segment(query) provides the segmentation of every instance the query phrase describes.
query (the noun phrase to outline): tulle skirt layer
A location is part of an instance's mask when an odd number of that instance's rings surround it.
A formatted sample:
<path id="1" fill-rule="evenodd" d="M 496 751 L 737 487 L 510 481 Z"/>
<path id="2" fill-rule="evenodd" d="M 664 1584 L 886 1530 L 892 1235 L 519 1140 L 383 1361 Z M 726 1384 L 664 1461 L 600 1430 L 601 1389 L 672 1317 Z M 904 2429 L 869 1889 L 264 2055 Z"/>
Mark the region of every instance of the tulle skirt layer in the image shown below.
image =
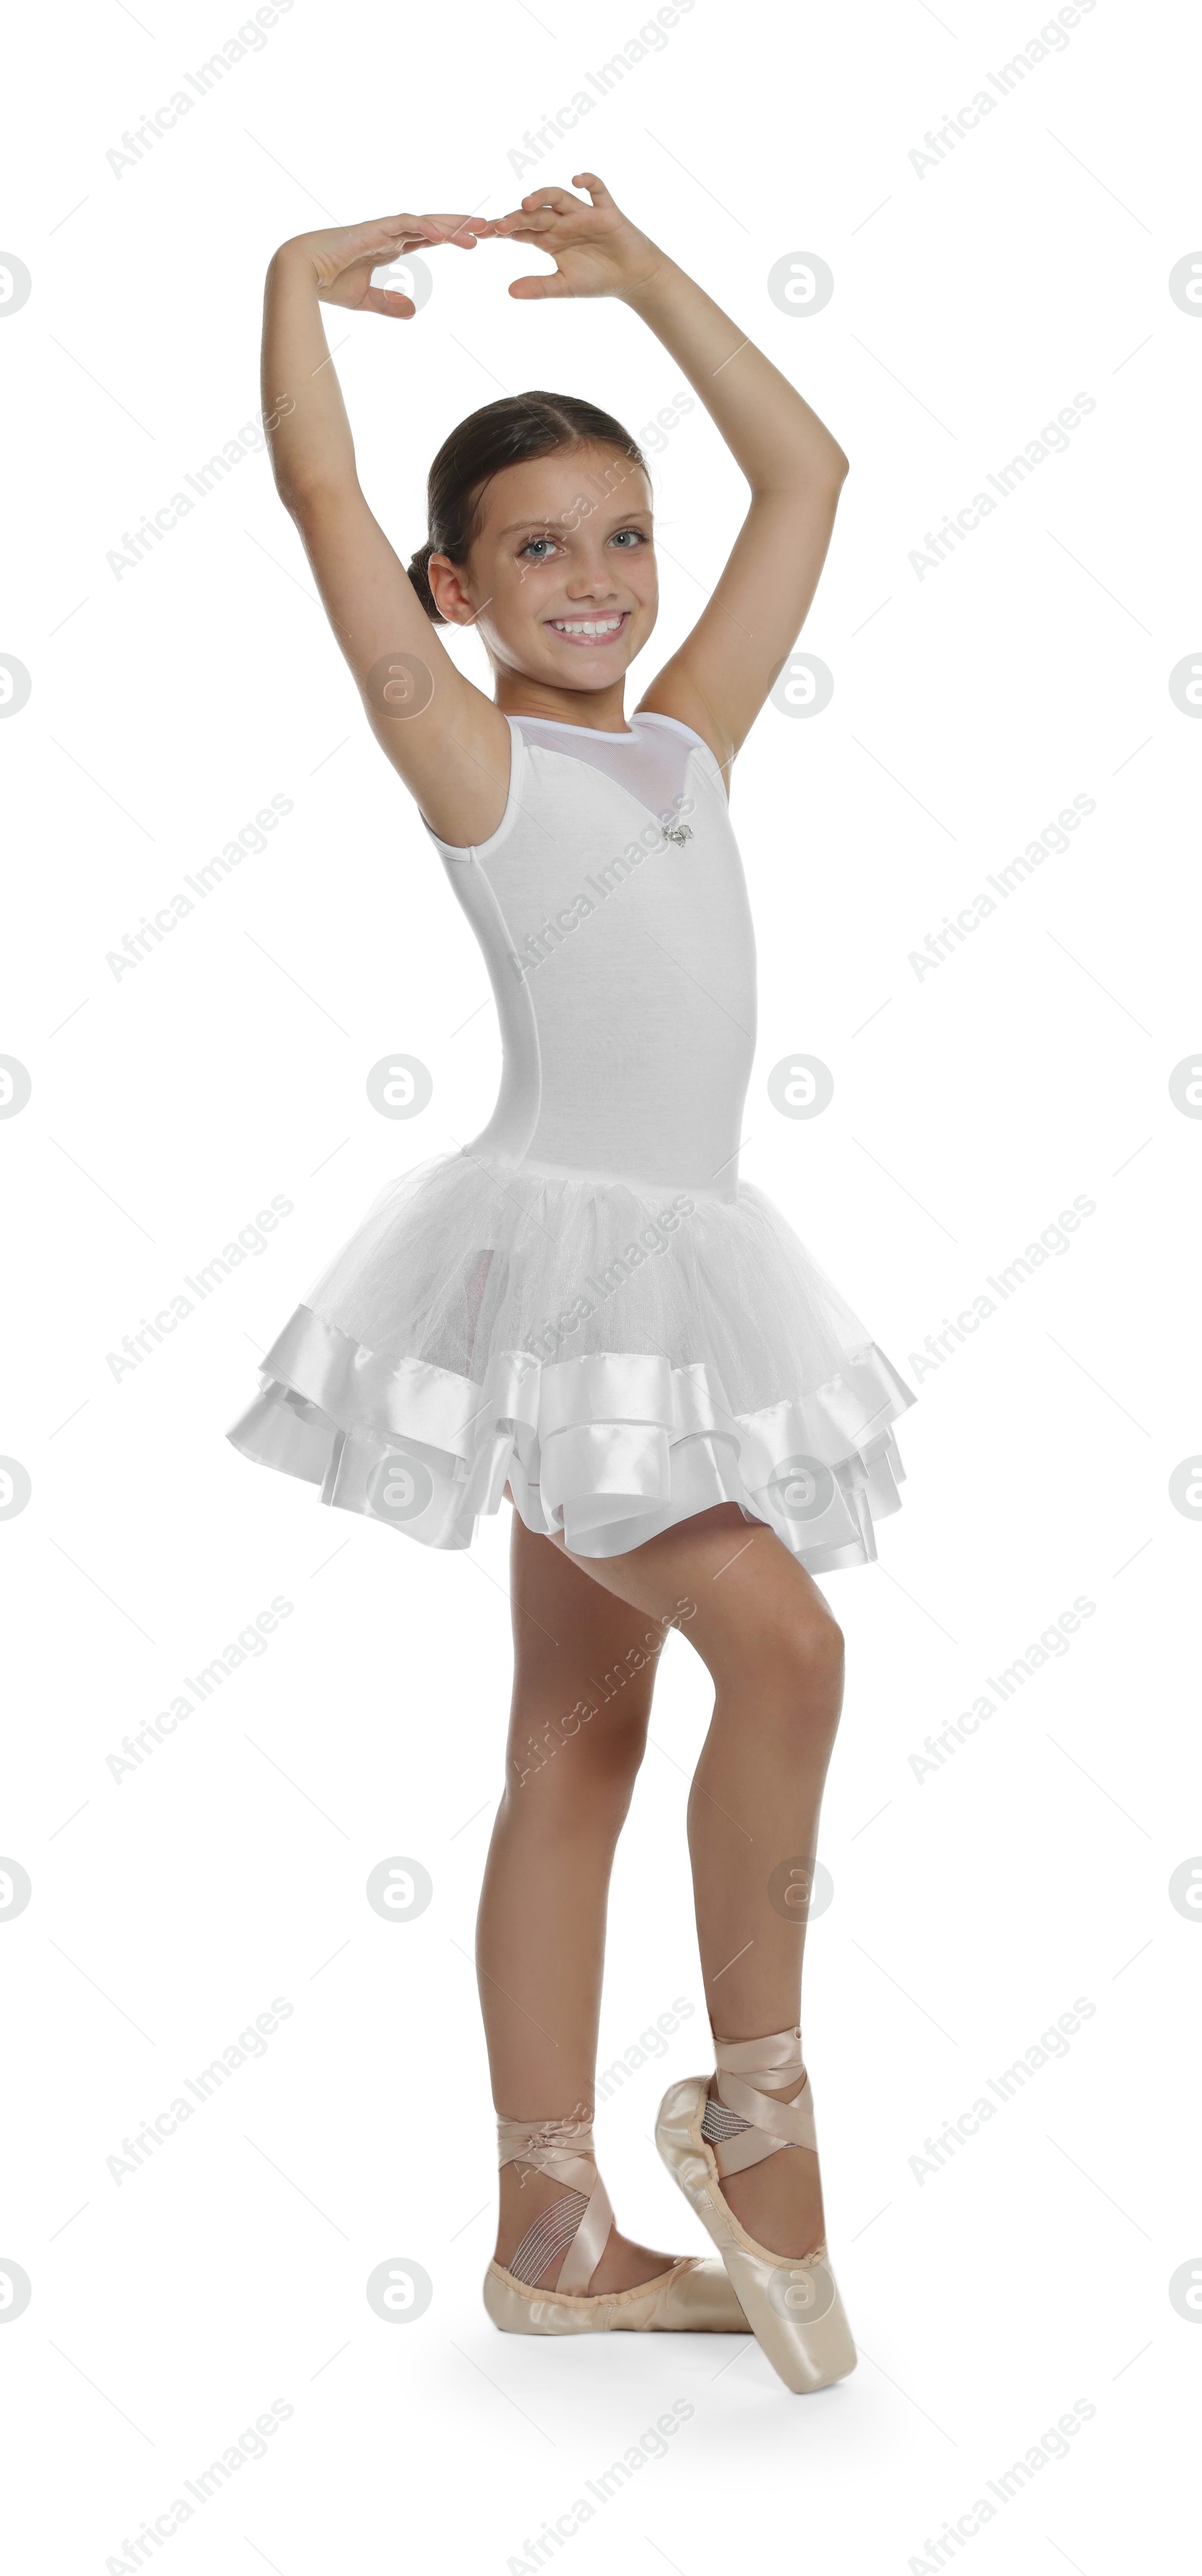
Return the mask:
<path id="1" fill-rule="evenodd" d="M 247 1457 L 318 1484 L 322 1502 L 356 1511 L 441 1549 L 470 1546 L 480 1514 L 497 1512 L 507 1485 L 524 1522 L 538 1534 L 562 1530 L 573 1552 L 597 1559 L 617 1554 L 724 1500 L 770 1527 L 812 1572 L 873 1560 L 875 1519 L 898 1509 L 904 1472 L 891 1425 L 916 1397 L 767 1197 L 746 1183 L 731 1201 L 484 1160 L 464 1153 L 438 1158 L 388 1183 L 265 1355 L 259 1395 L 227 1434 Z"/>

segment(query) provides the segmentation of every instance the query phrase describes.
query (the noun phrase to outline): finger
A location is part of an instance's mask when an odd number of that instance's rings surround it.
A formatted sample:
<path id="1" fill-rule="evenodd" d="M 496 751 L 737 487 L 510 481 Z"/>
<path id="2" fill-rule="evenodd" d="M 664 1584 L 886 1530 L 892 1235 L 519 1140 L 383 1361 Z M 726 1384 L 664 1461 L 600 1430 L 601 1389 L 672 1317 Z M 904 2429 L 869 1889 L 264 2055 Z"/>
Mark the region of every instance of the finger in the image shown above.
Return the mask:
<path id="1" fill-rule="evenodd" d="M 474 246 L 475 238 L 489 229 L 487 218 L 451 213 L 428 214 L 423 220 L 435 230 L 435 237 L 440 240 L 451 241 L 466 247 Z"/>
<path id="2" fill-rule="evenodd" d="M 365 290 L 359 309 L 382 314 L 391 318 L 414 318 L 417 309 L 412 300 L 398 291 L 370 287 Z"/>
<path id="3" fill-rule="evenodd" d="M 416 240 L 433 237 L 438 218 L 405 213 L 361 228 L 361 237 L 367 241 L 378 239 L 389 241 L 404 239 Z M 453 222 L 462 219 L 447 217 L 442 221 Z"/>
<path id="4" fill-rule="evenodd" d="M 573 175 L 572 185 L 585 187 L 595 207 L 601 205 L 612 206 L 613 201 L 604 183 L 594 172 L 582 172 Z"/>
<path id="5" fill-rule="evenodd" d="M 522 200 L 522 207 L 525 212 L 547 210 L 561 214 L 582 210 L 581 201 L 562 188 L 544 188 L 529 195 Z"/>
<path id="6" fill-rule="evenodd" d="M 357 268 L 369 271 L 385 266 L 414 249 L 428 250 L 441 245 L 441 235 L 425 229 L 419 230 L 411 223 L 403 229 L 394 229 L 376 236 L 344 257 L 337 273 L 344 277 Z"/>
<path id="7" fill-rule="evenodd" d="M 555 257 L 555 246 L 552 227 L 550 232 L 543 226 L 536 223 L 519 222 L 502 237 L 515 243 L 527 242 L 543 249 L 548 256 Z"/>
<path id="8" fill-rule="evenodd" d="M 571 290 L 566 280 L 559 271 L 549 275 L 521 277 L 510 282 L 508 290 L 509 294 L 519 300 L 536 300 L 570 296 Z"/>
<path id="9" fill-rule="evenodd" d="M 510 238 L 519 237 L 524 230 L 533 235 L 536 231 L 552 228 L 559 218 L 554 211 L 532 212 L 519 208 L 503 217 L 497 219 L 493 228 L 498 235 Z"/>
<path id="10" fill-rule="evenodd" d="M 436 237 L 411 232 L 382 243 L 375 243 L 346 263 L 340 274 L 345 278 L 354 270 L 365 270 L 369 277 L 375 270 L 387 267 L 409 255 L 415 249 L 427 251 L 440 245 Z"/>

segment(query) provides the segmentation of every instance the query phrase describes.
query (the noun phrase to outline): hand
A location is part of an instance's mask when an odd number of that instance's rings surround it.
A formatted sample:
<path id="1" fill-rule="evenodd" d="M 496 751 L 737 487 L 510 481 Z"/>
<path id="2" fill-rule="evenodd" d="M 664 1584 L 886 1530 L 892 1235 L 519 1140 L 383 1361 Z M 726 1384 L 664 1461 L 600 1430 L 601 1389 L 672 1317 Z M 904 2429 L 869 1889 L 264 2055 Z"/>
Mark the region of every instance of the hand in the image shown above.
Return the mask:
<path id="1" fill-rule="evenodd" d="M 586 205 L 564 188 L 547 187 L 531 193 L 512 214 L 475 226 L 480 235 L 533 242 L 555 261 L 554 272 L 520 277 L 510 282 L 509 294 L 521 301 L 555 297 L 620 296 L 649 282 L 664 254 L 621 213 L 596 173 L 575 173 L 572 185 L 585 187 L 593 203 Z"/>
<path id="2" fill-rule="evenodd" d="M 320 301 L 406 320 L 414 316 L 417 308 L 409 297 L 396 290 L 372 287 L 372 271 L 387 266 L 413 248 L 429 249 L 449 240 L 470 250 L 485 227 L 469 216 L 450 213 L 418 215 L 406 214 L 299 236 L 284 247 L 310 258 Z"/>

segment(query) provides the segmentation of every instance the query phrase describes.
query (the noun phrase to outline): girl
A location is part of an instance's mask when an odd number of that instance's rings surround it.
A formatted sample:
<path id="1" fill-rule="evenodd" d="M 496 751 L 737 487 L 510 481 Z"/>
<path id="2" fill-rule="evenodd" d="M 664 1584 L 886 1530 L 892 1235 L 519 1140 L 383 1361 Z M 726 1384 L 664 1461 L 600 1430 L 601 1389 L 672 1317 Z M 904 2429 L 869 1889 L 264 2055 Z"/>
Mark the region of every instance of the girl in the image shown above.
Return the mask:
<path id="1" fill-rule="evenodd" d="M 890 1425 L 915 1397 L 769 1201 L 738 1177 L 739 1126 L 754 1048 L 752 927 L 727 802 L 730 767 L 802 626 L 822 568 L 848 460 L 812 409 L 704 292 L 582 172 L 589 200 L 546 186 L 501 219 L 409 215 L 290 239 L 270 262 L 262 379 L 274 471 L 377 739 L 407 785 L 486 957 L 504 1043 L 500 1099 L 478 1138 L 387 1185 L 267 1354 L 259 1396 L 229 1434 L 249 1457 L 320 1484 L 322 1497 L 441 1548 L 470 1545 L 479 1515 L 511 1501 L 515 1669 L 507 1779 L 488 1855 L 478 1925 L 480 1989 L 500 2136 L 500 2215 L 484 2303 L 504 2331 L 752 2330 L 790 2390 L 809 2391 L 847 2373 L 856 2356 L 826 2255 L 812 2100 L 798 2023 L 804 1922 L 822 1791 L 842 1699 L 842 1635 L 812 1574 L 874 1558 L 873 1516 L 897 1509 L 901 1465 Z M 371 276 L 407 251 L 489 238 L 535 243 L 555 269 L 512 282 L 514 297 L 616 296 L 649 325 L 709 411 L 751 491 L 746 518 L 709 605 L 627 719 L 623 679 L 657 620 L 650 477 L 631 435 L 591 402 L 537 391 L 490 402 L 452 431 L 429 472 L 429 533 L 406 573 L 363 496 L 320 303 L 412 319 L 415 305 Z M 717 2069 L 669 2088 L 656 2142 L 723 2259 L 674 2258 L 623 2237 L 596 2168 L 591 2129 L 608 1875 L 646 1740 L 656 1656 L 673 1625 L 684 1629 L 715 1681 L 716 1705 L 687 1805 L 698 1935 Z M 477 626 L 495 679 L 492 701 L 457 669 L 432 629 Z"/>

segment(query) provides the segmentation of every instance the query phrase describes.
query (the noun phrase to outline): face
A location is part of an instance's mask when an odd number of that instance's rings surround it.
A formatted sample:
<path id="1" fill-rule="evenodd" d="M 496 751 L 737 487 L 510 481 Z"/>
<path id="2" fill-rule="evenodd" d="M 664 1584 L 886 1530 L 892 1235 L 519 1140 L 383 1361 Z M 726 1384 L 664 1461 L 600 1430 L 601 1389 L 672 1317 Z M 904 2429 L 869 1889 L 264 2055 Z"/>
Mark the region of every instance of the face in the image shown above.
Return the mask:
<path id="1" fill-rule="evenodd" d="M 494 667 L 520 673 L 560 689 L 596 690 L 621 677 L 653 630 L 658 607 L 650 486 L 643 470 L 613 448 L 589 446 L 520 462 L 496 475 L 485 492 L 481 525 L 465 566 L 456 569 L 444 554 L 431 558 L 430 582 L 438 607 L 449 623 L 476 624 Z"/>

